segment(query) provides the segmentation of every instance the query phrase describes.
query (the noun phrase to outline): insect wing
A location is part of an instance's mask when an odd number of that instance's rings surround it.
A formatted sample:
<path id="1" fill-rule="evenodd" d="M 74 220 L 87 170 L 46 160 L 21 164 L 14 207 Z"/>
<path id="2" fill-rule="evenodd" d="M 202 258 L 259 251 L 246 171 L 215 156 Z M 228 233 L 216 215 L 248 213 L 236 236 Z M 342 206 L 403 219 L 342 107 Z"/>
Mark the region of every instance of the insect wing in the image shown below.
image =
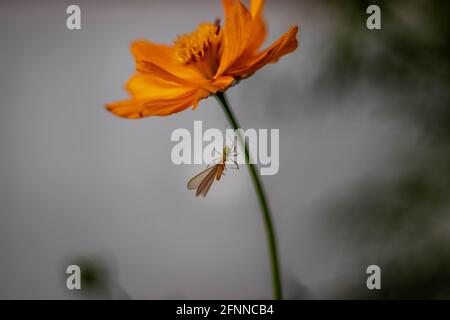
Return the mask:
<path id="1" fill-rule="evenodd" d="M 196 195 L 197 197 L 201 195 L 201 196 L 206 197 L 207 194 L 211 186 L 215 179 L 218 169 L 219 169 L 219 165 L 215 165 L 212 169 L 203 180 L 200 184 L 197 189 Z"/>
<path id="2" fill-rule="evenodd" d="M 198 188 L 201 183 L 215 167 L 216 166 L 211 166 L 198 174 L 195 176 L 188 182 L 187 187 L 189 190 L 193 190 Z"/>

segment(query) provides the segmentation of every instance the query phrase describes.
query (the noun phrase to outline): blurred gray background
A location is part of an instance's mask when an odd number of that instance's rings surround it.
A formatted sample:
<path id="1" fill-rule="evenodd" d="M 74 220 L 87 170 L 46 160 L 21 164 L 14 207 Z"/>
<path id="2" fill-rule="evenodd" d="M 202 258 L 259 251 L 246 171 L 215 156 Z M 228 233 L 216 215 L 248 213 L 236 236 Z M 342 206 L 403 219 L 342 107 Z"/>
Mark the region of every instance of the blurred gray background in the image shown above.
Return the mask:
<path id="1" fill-rule="evenodd" d="M 206 199 L 198 199 L 186 189 L 186 181 L 203 166 L 175 166 L 170 159 L 172 131 L 177 128 L 193 129 L 193 120 L 202 120 L 205 127 L 225 128 L 228 123 L 214 98 L 203 100 L 196 111 L 188 110 L 174 116 L 131 121 L 116 118 L 104 110 L 105 103 L 128 98 L 122 87 L 135 68 L 128 44 L 139 38 L 169 44 L 179 34 L 193 31 L 199 22 L 212 21 L 224 12 L 219 1 L 109 1 L 75 1 L 81 8 L 82 30 L 66 30 L 68 1 L 3 1 L 0 5 L 0 177 L 0 299 L 132 298 L 137 299 L 224 299 L 271 298 L 271 279 L 265 236 L 257 200 L 246 169 L 229 172 L 220 183 L 215 184 Z M 241 124 L 246 128 L 280 128 L 280 170 L 278 175 L 263 177 L 274 216 L 282 264 L 286 298 L 345 298 L 448 297 L 448 202 L 448 96 L 447 29 L 441 27 L 444 2 L 404 1 L 382 5 L 382 31 L 368 31 L 365 25 L 367 2 L 342 3 L 335 1 L 268 1 L 265 12 L 270 31 L 269 44 L 294 24 L 300 25 L 300 48 L 227 92 Z M 65 289 L 65 268 L 74 262 L 86 267 L 86 285 L 80 294 Z M 382 266 L 382 292 L 369 292 L 365 287 L 366 267 L 372 263 Z"/>

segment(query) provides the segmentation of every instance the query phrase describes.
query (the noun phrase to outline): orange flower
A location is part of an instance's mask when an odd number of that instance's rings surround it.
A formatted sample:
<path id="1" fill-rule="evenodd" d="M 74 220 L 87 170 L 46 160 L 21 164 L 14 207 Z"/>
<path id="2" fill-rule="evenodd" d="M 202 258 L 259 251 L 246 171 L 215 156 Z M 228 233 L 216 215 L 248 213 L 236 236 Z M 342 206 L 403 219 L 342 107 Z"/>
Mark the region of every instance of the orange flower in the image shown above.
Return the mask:
<path id="1" fill-rule="evenodd" d="M 117 116 L 132 119 L 136 119 L 151 116 L 165 116 L 182 111 L 191 106 L 197 108 L 200 100 L 220 91 L 224 91 L 235 82 L 248 77 L 266 64 L 276 62 L 281 57 L 297 49 L 297 26 L 293 26 L 283 35 L 265 50 L 259 51 L 267 35 L 267 30 L 262 13 L 265 0 L 250 0 L 250 11 L 238 0 L 223 0 L 225 15 L 224 27 L 220 28 L 220 22 L 200 24 L 196 31 L 178 37 L 172 46 L 155 44 L 144 40 L 134 42 L 130 47 L 136 61 L 136 72 L 126 84 L 126 88 L 132 99 L 109 104 L 105 107 Z"/>

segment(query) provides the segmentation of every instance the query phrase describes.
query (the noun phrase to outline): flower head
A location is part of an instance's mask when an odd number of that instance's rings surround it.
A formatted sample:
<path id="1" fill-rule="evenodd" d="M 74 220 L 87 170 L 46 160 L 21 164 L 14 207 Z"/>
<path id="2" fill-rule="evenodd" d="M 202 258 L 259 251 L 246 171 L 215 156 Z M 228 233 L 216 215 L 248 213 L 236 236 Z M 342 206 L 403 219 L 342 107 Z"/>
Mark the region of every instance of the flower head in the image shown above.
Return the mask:
<path id="1" fill-rule="evenodd" d="M 165 116 L 182 111 L 192 106 L 196 109 L 200 100 L 220 91 L 224 91 L 236 81 L 247 78 L 266 64 L 277 62 L 279 58 L 297 49 L 297 26 L 293 26 L 277 40 L 264 50 L 260 49 L 267 36 L 267 29 L 263 16 L 264 0 L 251 0 L 249 10 L 239 0 L 223 0 L 225 16 L 223 29 L 218 19 L 213 23 L 201 23 L 195 31 L 179 36 L 171 46 L 156 44 L 143 40 L 132 43 L 131 50 L 136 62 L 136 72 L 126 84 L 126 88 L 132 99 L 109 104 L 105 107 L 117 116 L 132 119 L 136 119 L 151 116 Z"/>

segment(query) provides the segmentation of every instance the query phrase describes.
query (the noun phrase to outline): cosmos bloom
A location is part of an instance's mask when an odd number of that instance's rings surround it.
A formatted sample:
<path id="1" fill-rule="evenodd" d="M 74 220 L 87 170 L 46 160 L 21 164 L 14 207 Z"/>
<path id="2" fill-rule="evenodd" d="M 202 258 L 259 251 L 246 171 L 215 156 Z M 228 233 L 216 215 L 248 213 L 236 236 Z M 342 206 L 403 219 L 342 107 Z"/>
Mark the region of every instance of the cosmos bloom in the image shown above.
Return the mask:
<path id="1" fill-rule="evenodd" d="M 126 88 L 132 99 L 108 104 L 106 108 L 117 116 L 132 119 L 136 119 L 152 116 L 167 116 L 184 110 L 192 106 L 196 110 L 200 100 L 218 92 L 222 92 L 238 81 L 250 76 L 266 64 L 277 62 L 281 57 L 297 49 L 297 26 L 293 26 L 277 40 L 264 50 L 260 49 L 267 36 L 267 29 L 263 15 L 264 0 L 251 0 L 249 10 L 238 0 L 223 0 L 225 15 L 223 28 L 218 20 L 214 23 L 201 23 L 195 31 L 180 36 L 175 40 L 173 45 L 162 45 L 142 40 L 134 42 L 131 46 L 131 50 L 136 62 L 136 72 L 126 84 Z"/>

